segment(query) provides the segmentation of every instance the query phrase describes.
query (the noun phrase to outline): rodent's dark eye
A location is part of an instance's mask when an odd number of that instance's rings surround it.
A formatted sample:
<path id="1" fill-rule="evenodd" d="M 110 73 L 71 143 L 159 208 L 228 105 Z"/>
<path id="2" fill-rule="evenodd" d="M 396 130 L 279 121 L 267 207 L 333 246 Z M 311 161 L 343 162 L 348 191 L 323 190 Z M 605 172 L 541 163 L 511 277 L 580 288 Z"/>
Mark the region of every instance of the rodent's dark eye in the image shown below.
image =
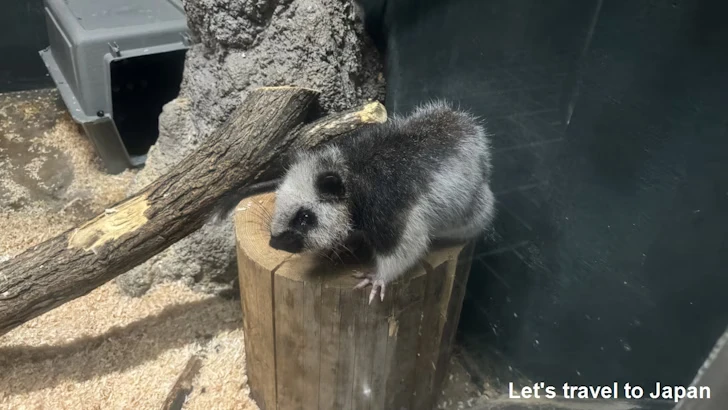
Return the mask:
<path id="1" fill-rule="evenodd" d="M 291 221 L 291 227 L 300 227 L 298 228 L 304 227 L 308 228 L 316 225 L 316 218 L 314 214 L 308 209 L 302 208 L 296 213 L 294 217 Z"/>
<path id="2" fill-rule="evenodd" d="M 305 226 L 308 222 L 310 218 L 310 216 L 308 212 L 303 212 L 300 216 L 299 224 L 302 226 Z"/>

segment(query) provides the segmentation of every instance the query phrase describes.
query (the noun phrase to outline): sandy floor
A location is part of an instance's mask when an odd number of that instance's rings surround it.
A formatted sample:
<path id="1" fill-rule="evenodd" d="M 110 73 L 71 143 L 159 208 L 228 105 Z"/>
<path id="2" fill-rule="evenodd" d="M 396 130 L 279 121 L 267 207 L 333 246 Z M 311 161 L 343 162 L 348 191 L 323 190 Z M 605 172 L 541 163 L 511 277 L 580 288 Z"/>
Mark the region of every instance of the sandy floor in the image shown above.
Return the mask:
<path id="1" fill-rule="evenodd" d="M 160 408 L 190 358 L 195 354 L 203 355 L 203 364 L 199 374 L 193 381 L 193 388 L 184 409 L 253 409 L 257 408 L 248 398 L 244 353 L 241 314 L 238 302 L 196 294 L 179 284 L 169 284 L 158 287 L 142 298 L 129 298 L 119 294 L 116 286 L 109 284 L 21 326 L 0 339 L 0 407 L 10 409 L 132 409 Z"/>
<path id="2" fill-rule="evenodd" d="M 78 127 L 71 119 L 61 102 L 55 90 L 38 90 L 27 92 L 0 94 L 0 224 L 2 231 L 0 238 L 0 259 L 16 254 L 35 243 L 46 239 L 85 220 L 108 205 L 122 199 L 133 175 L 132 170 L 118 175 L 109 175 L 101 170 L 100 163 L 90 141 L 81 134 Z"/>

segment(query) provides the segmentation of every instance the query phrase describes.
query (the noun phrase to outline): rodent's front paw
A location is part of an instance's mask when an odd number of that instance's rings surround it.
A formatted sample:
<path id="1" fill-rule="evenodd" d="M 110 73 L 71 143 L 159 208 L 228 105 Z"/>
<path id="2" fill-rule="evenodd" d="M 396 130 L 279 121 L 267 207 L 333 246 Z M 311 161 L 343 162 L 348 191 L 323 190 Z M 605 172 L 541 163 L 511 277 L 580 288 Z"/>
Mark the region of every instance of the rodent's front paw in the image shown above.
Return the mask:
<path id="1" fill-rule="evenodd" d="M 379 279 L 377 279 L 375 274 L 371 273 L 356 272 L 354 276 L 363 280 L 357 284 L 354 288 L 357 289 L 361 289 L 371 284 L 372 288 L 369 299 L 369 305 L 372 302 L 378 292 L 379 292 L 381 301 L 384 301 L 384 297 L 386 288 L 386 283 Z"/>

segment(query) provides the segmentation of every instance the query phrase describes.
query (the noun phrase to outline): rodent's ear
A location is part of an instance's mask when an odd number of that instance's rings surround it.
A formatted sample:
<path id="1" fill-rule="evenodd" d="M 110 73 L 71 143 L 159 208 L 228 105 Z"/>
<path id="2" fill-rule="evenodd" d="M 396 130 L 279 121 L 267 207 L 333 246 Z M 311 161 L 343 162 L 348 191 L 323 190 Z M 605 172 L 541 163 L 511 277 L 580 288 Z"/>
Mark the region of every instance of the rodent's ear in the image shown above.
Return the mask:
<path id="1" fill-rule="evenodd" d="M 325 172 L 318 175 L 316 182 L 316 188 L 320 195 L 325 198 L 343 198 L 345 194 L 345 189 L 343 181 L 340 175 L 334 172 Z"/>

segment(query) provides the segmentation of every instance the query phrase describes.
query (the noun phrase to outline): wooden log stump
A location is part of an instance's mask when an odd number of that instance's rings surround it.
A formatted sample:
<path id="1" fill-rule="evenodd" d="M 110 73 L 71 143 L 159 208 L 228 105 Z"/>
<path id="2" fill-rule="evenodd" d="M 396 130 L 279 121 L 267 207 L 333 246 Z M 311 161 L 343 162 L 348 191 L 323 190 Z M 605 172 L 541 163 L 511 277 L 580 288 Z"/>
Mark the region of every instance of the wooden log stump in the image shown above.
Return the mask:
<path id="1" fill-rule="evenodd" d="M 433 249 L 422 262 L 399 280 L 389 286 L 384 303 L 376 299 L 368 305 L 369 289 L 353 290 L 357 281 L 351 274 L 367 265 L 331 261 L 311 255 L 293 255 L 270 248 L 267 223 L 273 210 L 275 194 L 269 193 L 244 199 L 235 210 L 234 219 L 244 324 L 247 371 L 252 396 L 262 410 L 316 409 L 329 410 L 349 409 L 424 410 L 433 408 L 448 366 L 451 349 L 460 314 L 473 251 L 472 243 Z"/>

